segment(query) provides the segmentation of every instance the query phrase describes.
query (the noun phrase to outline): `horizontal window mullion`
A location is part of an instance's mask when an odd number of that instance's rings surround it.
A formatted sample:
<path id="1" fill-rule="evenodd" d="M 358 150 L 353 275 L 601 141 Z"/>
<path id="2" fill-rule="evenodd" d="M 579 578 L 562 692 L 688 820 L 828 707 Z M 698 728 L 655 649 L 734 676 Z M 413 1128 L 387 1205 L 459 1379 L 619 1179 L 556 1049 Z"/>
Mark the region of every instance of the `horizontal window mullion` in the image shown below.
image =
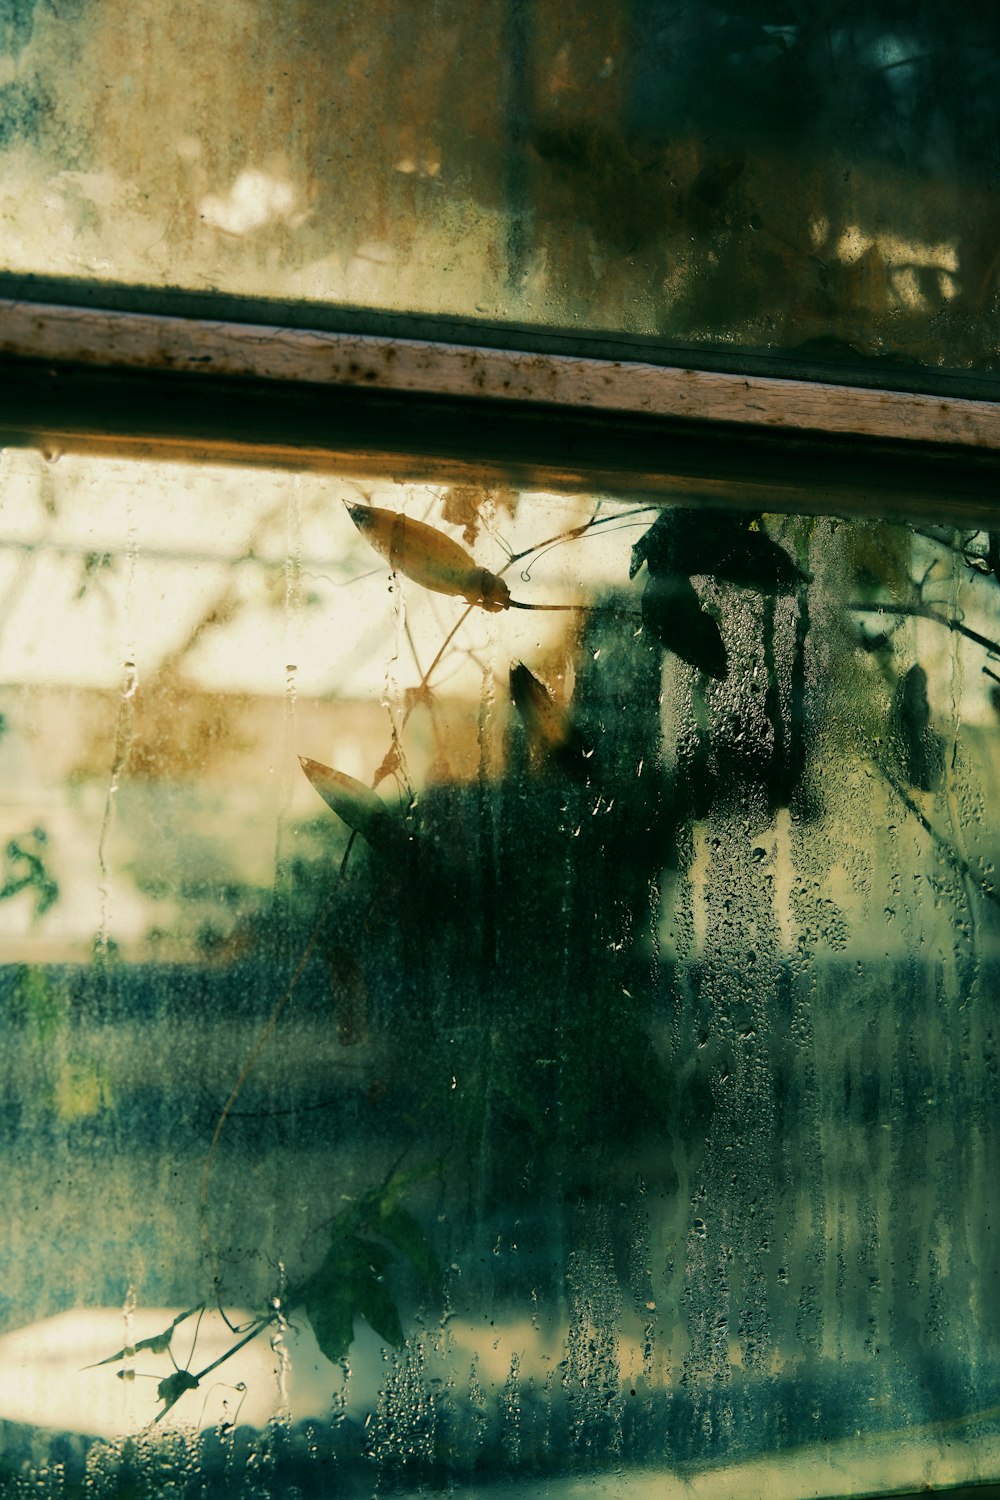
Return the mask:
<path id="1" fill-rule="evenodd" d="M 755 510 L 910 516 L 997 529 L 1000 524 L 1000 451 L 980 446 L 811 432 L 798 429 L 454 396 L 226 376 L 210 371 L 180 373 L 0 358 L 0 441 L 8 446 L 262 466 L 432 482 L 507 483 L 520 487 L 732 505 Z"/>
<path id="2" fill-rule="evenodd" d="M 162 371 L 437 396 L 516 405 L 526 402 L 569 409 L 812 432 L 1000 449 L 1000 403 L 811 380 L 795 380 L 622 359 L 607 359 L 388 336 L 196 319 L 42 303 L 0 301 L 0 355 L 136 371 Z"/>

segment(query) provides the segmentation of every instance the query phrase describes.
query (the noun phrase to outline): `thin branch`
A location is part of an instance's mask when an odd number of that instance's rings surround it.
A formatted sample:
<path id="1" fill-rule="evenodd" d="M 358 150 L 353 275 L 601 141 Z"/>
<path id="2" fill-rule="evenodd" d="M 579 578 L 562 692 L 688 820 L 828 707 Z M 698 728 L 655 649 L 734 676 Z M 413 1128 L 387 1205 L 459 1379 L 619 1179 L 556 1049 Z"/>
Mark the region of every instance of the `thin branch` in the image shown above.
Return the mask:
<path id="1" fill-rule="evenodd" d="M 266 1327 L 276 1320 L 276 1313 L 272 1314 L 266 1318 L 260 1319 L 248 1333 L 227 1351 L 203 1369 L 194 1378 L 200 1383 L 203 1378 L 236 1354 L 241 1349 L 255 1338 Z"/>
<path id="2" fill-rule="evenodd" d="M 954 871 L 972 882 L 984 898 L 1000 907 L 1000 895 L 972 866 L 966 859 L 957 852 L 949 840 L 936 829 L 894 774 L 883 765 L 873 760 L 876 767 L 907 809 L 933 841 Z"/>
<path id="3" fill-rule="evenodd" d="M 416 705 L 421 699 L 421 695 L 428 686 L 432 675 L 458 631 L 472 613 L 475 606 L 470 604 L 462 613 L 446 636 L 416 689 L 409 705 L 404 712 L 400 726 L 400 730 L 404 729 Z"/>
<path id="4" fill-rule="evenodd" d="M 585 611 L 590 607 L 584 604 L 545 604 L 525 602 L 509 599 L 506 607 L 514 609 L 536 611 Z"/>
<path id="5" fill-rule="evenodd" d="M 906 617 L 923 618 L 934 622 L 953 632 L 958 633 L 996 655 L 1000 655 L 1000 644 L 972 629 L 953 617 L 941 615 L 929 605 L 915 604 L 877 603 L 856 602 L 847 605 L 849 611 L 859 613 L 880 613 Z"/>
<path id="6" fill-rule="evenodd" d="M 558 533 L 511 556 L 507 563 L 498 572 L 497 576 L 501 576 L 513 565 L 536 552 L 540 552 L 553 545 L 576 539 L 597 527 L 625 520 L 633 516 L 647 514 L 652 510 L 660 510 L 659 506 L 649 505 L 599 518 L 596 513 L 587 521 L 572 529 Z"/>

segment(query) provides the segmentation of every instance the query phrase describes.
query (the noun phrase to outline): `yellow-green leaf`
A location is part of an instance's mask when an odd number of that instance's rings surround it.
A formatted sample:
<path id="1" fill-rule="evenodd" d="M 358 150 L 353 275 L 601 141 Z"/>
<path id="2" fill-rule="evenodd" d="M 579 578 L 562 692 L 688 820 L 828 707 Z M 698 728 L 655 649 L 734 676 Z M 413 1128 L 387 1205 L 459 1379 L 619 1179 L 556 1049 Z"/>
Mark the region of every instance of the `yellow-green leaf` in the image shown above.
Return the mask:
<path id="1" fill-rule="evenodd" d="M 349 503 L 347 508 L 353 522 L 369 542 L 389 563 L 392 568 L 429 590 L 458 597 L 489 612 L 497 612 L 510 607 L 510 593 L 502 578 L 479 566 L 466 550 L 442 532 L 397 512 Z"/>

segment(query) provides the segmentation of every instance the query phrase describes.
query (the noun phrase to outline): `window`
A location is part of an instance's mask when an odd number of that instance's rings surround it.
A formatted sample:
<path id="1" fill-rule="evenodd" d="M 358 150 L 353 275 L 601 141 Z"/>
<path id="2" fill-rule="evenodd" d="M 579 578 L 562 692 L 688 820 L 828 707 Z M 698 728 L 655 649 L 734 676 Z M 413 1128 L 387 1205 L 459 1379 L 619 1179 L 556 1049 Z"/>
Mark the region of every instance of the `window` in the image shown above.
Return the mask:
<path id="1" fill-rule="evenodd" d="M 986 105 L 992 23 L 968 18 L 949 39 L 933 16 L 787 6 L 563 8 L 510 4 L 460 16 L 440 6 L 426 37 L 392 33 L 393 10 L 293 6 L 270 35 L 244 7 L 221 7 L 215 57 L 198 53 L 179 10 L 19 11 L 6 24 L 9 182 L 44 184 L 40 212 L 12 188 L 1 345 L 0 596 L 4 1106 L 7 1197 L 0 1405 L 6 1478 L 37 1490 L 114 1495 L 135 1484 L 211 1494 L 610 1483 L 725 1494 L 904 1493 L 997 1481 L 995 951 L 998 409 L 992 400 Z M 824 61 L 854 98 L 853 133 L 838 144 L 855 177 L 797 219 L 792 164 L 829 134 L 835 89 L 810 106 L 802 89 Z M 385 122 L 331 199 L 305 170 L 348 118 L 352 105 Z M 285 161 L 240 147 L 252 77 L 288 54 L 296 85 L 274 84 L 259 132 L 291 141 Z M 780 238 L 791 221 L 827 259 L 824 311 L 789 296 L 778 336 L 767 268 L 815 299 L 818 285 Z M 94 74 L 67 90 L 67 38 L 79 60 L 113 42 L 122 65 L 101 108 Z M 134 119 L 159 118 L 167 143 L 138 198 Z M 934 159 L 916 112 L 926 97 L 956 99 L 962 64 L 968 97 L 940 125 Z M 642 282 L 659 286 L 665 327 L 624 309 Z M 799 102 L 790 143 L 755 75 Z M 690 265 L 660 230 L 668 209 L 697 234 Z M 196 130 L 183 123 L 211 77 L 227 83 Z M 335 39 L 339 114 L 323 112 Z M 683 98 L 656 91 L 688 59 Z M 965 127 L 967 159 L 939 166 Z"/>

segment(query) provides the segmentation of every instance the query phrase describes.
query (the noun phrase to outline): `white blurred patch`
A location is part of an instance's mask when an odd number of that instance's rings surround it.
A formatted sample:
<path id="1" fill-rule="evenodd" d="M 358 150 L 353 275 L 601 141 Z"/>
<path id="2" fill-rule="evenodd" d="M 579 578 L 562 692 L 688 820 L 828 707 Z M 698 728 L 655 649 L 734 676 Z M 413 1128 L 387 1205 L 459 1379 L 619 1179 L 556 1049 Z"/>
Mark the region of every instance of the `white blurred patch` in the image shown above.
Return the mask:
<path id="1" fill-rule="evenodd" d="M 856 262 L 873 246 L 890 266 L 935 267 L 954 274 L 958 269 L 958 254 L 955 244 L 949 242 L 931 243 L 913 240 L 887 233 L 870 233 L 857 225 L 850 225 L 839 236 L 834 252 L 835 258 L 846 263 Z"/>
<path id="2" fill-rule="evenodd" d="M 274 222 L 301 222 L 301 217 L 297 212 L 297 196 L 294 186 L 289 181 L 256 169 L 249 168 L 239 173 L 226 196 L 206 195 L 200 206 L 201 218 L 209 225 L 231 235 L 241 236 Z"/>
<path id="3" fill-rule="evenodd" d="M 175 1372 L 170 1356 L 140 1351 L 133 1359 L 97 1366 L 123 1346 L 124 1319 L 120 1308 L 93 1308 L 72 1310 L 0 1337 L 0 1419 L 86 1435 L 114 1437 L 133 1433 L 154 1422 L 163 1405 L 156 1395 L 159 1382 Z M 198 1389 L 186 1392 L 158 1425 L 208 1428 L 226 1420 L 261 1427 L 281 1408 L 295 1421 L 328 1414 L 335 1395 L 349 1415 L 362 1418 L 374 1408 L 385 1368 L 382 1343 L 361 1323 L 350 1352 L 350 1378 L 321 1354 L 307 1320 L 294 1318 L 281 1337 L 287 1354 L 286 1389 L 282 1400 L 280 1351 L 271 1348 L 271 1331 L 266 1329 L 229 1360 L 205 1376 Z M 239 1341 L 216 1310 L 204 1312 L 192 1352 L 196 1318 L 177 1326 L 172 1343 L 173 1357 L 195 1377 Z M 131 1337 L 137 1342 L 158 1335 L 172 1323 L 176 1310 L 146 1307 L 133 1313 Z M 245 1312 L 229 1314 L 237 1327 L 250 1320 Z M 131 1378 L 120 1376 L 125 1369 L 135 1372 Z"/>

